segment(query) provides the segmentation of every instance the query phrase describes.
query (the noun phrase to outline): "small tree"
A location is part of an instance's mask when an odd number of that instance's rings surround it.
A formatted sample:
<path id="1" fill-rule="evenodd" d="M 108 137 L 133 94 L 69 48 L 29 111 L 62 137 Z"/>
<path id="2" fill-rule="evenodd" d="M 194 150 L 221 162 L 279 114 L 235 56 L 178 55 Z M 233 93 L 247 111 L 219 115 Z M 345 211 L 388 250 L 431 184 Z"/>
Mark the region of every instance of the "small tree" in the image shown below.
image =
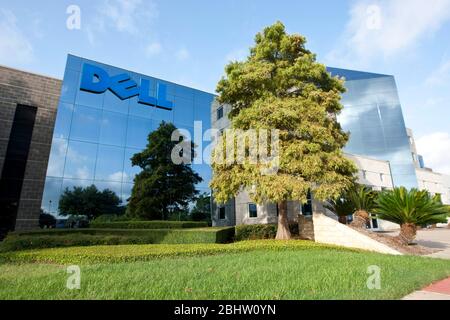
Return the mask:
<path id="1" fill-rule="evenodd" d="M 204 193 L 197 198 L 195 206 L 192 208 L 191 213 L 191 219 L 194 221 L 207 221 L 210 225 L 211 221 L 211 197 L 208 193 Z"/>
<path id="2" fill-rule="evenodd" d="M 100 192 L 94 184 L 86 188 L 80 187 L 75 187 L 71 190 L 67 187 L 61 196 L 59 202 L 59 210 L 61 216 L 86 216 L 89 221 L 103 214 L 118 214 L 121 210 L 119 206 L 121 202 L 118 196 L 112 191 L 108 189 L 101 191 Z"/>
<path id="3" fill-rule="evenodd" d="M 127 210 L 128 215 L 151 220 L 166 220 L 174 212 L 181 213 L 195 197 L 198 193 L 195 186 L 202 181 L 201 177 L 193 171 L 190 164 L 183 163 L 177 164 L 172 160 L 172 153 L 182 141 L 186 141 L 186 137 L 181 137 L 181 141 L 172 141 L 172 135 L 177 129 L 173 124 L 162 122 L 157 130 L 149 134 L 147 148 L 141 152 L 134 155 L 131 160 L 133 165 L 141 168 L 142 170 L 135 178 L 131 196 Z M 181 155 L 184 157 L 193 157 L 194 144 L 191 142 L 186 142 L 190 144 L 190 155 Z M 184 152 L 180 149 L 180 153 Z"/>
<path id="4" fill-rule="evenodd" d="M 287 34 L 284 26 L 280 21 L 256 35 L 255 46 L 250 49 L 250 54 L 245 62 L 233 62 L 225 67 L 226 76 L 218 83 L 217 90 L 219 94 L 218 102 L 230 105 L 232 109 L 229 115 L 233 129 L 238 130 L 278 130 L 279 136 L 278 165 L 275 171 L 273 164 L 255 163 L 247 160 L 242 163 L 225 163 L 219 159 L 224 146 L 220 142 L 213 153 L 213 178 L 211 184 L 217 203 L 224 203 L 244 190 L 249 191 L 252 201 L 260 204 L 267 203 L 277 203 L 279 213 L 277 239 L 290 239 L 287 211 L 287 201 L 297 201 L 307 203 L 309 190 L 315 199 L 324 201 L 331 198 L 336 198 L 354 182 L 352 176 L 356 169 L 353 163 L 344 157 L 342 150 L 348 140 L 348 136 L 336 120 L 336 116 L 343 108 L 340 102 L 341 94 L 345 92 L 343 80 L 331 76 L 324 65 L 316 62 L 316 56 L 305 47 L 306 40 L 303 36 L 295 34 Z M 266 170 L 274 174 L 261 174 Z"/>
<path id="5" fill-rule="evenodd" d="M 39 219 L 39 225 L 41 229 L 46 228 L 55 228 L 56 226 L 56 218 L 52 215 L 45 212 L 41 209 Z"/>
<path id="6" fill-rule="evenodd" d="M 348 192 L 348 197 L 354 208 L 354 221 L 350 224 L 357 228 L 365 229 L 370 222 L 370 213 L 375 207 L 375 201 L 377 197 L 377 192 L 373 191 L 366 186 L 358 185 L 353 189 Z"/>
<path id="7" fill-rule="evenodd" d="M 438 197 L 431 197 L 427 191 L 420 191 L 416 189 L 407 190 L 406 188 L 400 187 L 393 190 L 383 192 L 379 196 L 376 202 L 377 206 L 375 211 L 377 218 L 393 222 L 401 226 L 401 230 L 398 238 L 400 242 L 406 245 L 410 244 L 415 238 L 418 226 L 429 224 L 443 223 L 447 223 L 448 209 L 442 203 Z"/>
<path id="8" fill-rule="evenodd" d="M 337 215 L 340 223 L 345 224 L 348 222 L 347 217 L 355 212 L 355 207 L 353 203 L 349 198 L 347 192 L 342 195 L 334 200 L 328 200 L 326 204 L 325 203 L 325 208 Z"/>

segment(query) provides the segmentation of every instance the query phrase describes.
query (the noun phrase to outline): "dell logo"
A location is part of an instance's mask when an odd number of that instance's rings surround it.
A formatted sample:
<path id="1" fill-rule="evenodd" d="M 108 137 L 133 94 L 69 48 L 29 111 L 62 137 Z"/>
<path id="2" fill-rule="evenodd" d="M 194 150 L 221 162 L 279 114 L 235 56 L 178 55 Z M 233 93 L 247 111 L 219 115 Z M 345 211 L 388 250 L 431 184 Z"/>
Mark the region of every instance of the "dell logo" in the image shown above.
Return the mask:
<path id="1" fill-rule="evenodd" d="M 84 64 L 81 79 L 80 89 L 91 93 L 100 94 L 105 92 L 109 89 L 113 93 L 122 100 L 129 99 L 138 95 L 138 101 L 139 103 L 167 110 L 172 110 L 173 106 L 172 102 L 167 100 L 167 86 L 158 82 L 157 89 L 157 97 L 150 96 L 150 81 L 142 78 L 140 86 L 126 74 L 121 74 L 116 76 L 110 77 L 108 73 L 100 67 L 89 64 Z"/>

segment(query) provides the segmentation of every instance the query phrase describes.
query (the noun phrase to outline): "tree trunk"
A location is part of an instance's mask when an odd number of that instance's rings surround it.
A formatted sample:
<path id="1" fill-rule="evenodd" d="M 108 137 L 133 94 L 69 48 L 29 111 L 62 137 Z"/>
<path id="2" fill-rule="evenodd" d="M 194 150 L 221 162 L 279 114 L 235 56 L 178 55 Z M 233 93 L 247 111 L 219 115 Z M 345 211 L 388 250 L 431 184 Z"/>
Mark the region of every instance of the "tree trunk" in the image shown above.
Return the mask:
<path id="1" fill-rule="evenodd" d="M 410 223 L 406 223 L 401 225 L 401 230 L 399 236 L 397 237 L 403 245 L 408 245 L 412 243 L 416 236 L 417 230 L 417 226 L 414 224 Z"/>
<path id="2" fill-rule="evenodd" d="M 347 217 L 348 216 L 340 216 L 339 215 L 338 220 L 341 224 L 347 225 L 348 222 Z"/>
<path id="3" fill-rule="evenodd" d="M 288 216 L 287 207 L 287 203 L 288 202 L 284 201 L 280 203 L 278 203 L 278 209 L 279 213 L 278 220 L 278 226 L 276 238 L 278 240 L 290 240 L 291 238 L 291 234 L 289 228 Z"/>
<path id="4" fill-rule="evenodd" d="M 366 211 L 362 210 L 359 210 L 355 212 L 354 216 L 354 220 L 351 224 L 351 226 L 362 229 L 366 229 L 367 228 L 367 224 L 370 222 L 370 218 L 368 213 Z"/>

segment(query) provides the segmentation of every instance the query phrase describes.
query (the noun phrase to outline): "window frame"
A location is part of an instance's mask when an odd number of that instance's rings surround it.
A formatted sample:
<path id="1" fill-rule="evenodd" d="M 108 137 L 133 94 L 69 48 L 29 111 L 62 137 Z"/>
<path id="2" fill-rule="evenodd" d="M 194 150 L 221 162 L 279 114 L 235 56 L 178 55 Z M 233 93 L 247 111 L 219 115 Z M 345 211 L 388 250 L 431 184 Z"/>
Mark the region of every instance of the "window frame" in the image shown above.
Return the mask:
<path id="1" fill-rule="evenodd" d="M 254 203 L 249 203 L 247 207 L 248 207 L 248 217 L 251 219 L 257 219 L 258 217 L 258 206 Z M 252 216 L 251 213 L 254 211 L 252 210 L 251 211 L 251 207 L 254 206 L 255 209 L 254 212 L 256 213 L 256 216 Z"/>
<path id="2" fill-rule="evenodd" d="M 224 116 L 224 110 L 223 106 L 220 106 L 216 111 L 216 120 L 219 120 L 223 118 Z"/>
<path id="3" fill-rule="evenodd" d="M 224 206 L 220 206 L 218 209 L 218 216 L 219 220 L 224 221 L 222 220 L 226 220 L 226 207 Z M 223 211 L 223 219 L 222 216 L 222 209 Z"/>

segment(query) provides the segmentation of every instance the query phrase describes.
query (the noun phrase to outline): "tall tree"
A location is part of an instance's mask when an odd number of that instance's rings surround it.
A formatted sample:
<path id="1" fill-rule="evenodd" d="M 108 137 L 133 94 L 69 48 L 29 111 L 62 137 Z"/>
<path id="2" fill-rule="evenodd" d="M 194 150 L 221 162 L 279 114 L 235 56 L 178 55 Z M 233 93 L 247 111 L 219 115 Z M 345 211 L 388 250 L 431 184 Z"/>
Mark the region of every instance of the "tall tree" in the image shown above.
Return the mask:
<path id="1" fill-rule="evenodd" d="M 194 221 L 206 221 L 211 224 L 211 197 L 209 194 L 205 193 L 200 195 L 199 195 L 194 206 L 191 211 L 191 219 Z"/>
<path id="2" fill-rule="evenodd" d="M 134 155 L 131 160 L 133 165 L 141 168 L 142 170 L 135 178 L 131 198 L 129 199 L 128 210 L 129 215 L 135 217 L 152 220 L 166 220 L 172 212 L 181 211 L 193 200 L 198 193 L 195 187 L 195 185 L 201 182 L 202 178 L 192 170 L 191 166 L 187 161 L 177 164 L 174 162 L 172 154 L 183 141 L 189 145 L 190 147 L 186 154 L 180 154 L 183 158 L 193 157 L 194 144 L 186 139 L 186 137 L 181 136 L 179 141 L 172 141 L 172 135 L 177 129 L 173 124 L 162 122 L 157 130 L 149 134 L 147 148 L 141 152 Z M 180 150 L 181 153 L 186 151 L 185 148 Z"/>
<path id="3" fill-rule="evenodd" d="M 253 164 L 250 160 L 243 163 L 221 162 L 219 158 L 223 144 L 219 143 L 214 152 L 213 159 L 214 175 L 211 184 L 217 202 L 224 203 L 244 189 L 250 191 L 251 198 L 258 203 L 277 202 L 279 214 L 277 239 L 288 239 L 292 236 L 289 231 L 287 212 L 287 201 L 292 200 L 307 203 L 308 190 L 312 192 L 315 199 L 323 201 L 339 197 L 343 190 L 351 186 L 355 165 L 344 157 L 342 150 L 348 140 L 348 136 L 336 120 L 336 116 L 343 107 L 340 102 L 341 94 L 345 92 L 343 80 L 331 76 L 324 65 L 316 62 L 316 55 L 305 48 L 306 39 L 300 35 L 286 33 L 284 25 L 278 22 L 256 35 L 255 42 L 245 62 L 231 62 L 225 69 L 226 75 L 217 85 L 218 103 L 231 105 L 232 110 L 229 116 L 233 129 L 279 129 L 279 165 L 272 175 L 261 174 L 264 163 Z"/>
<path id="4" fill-rule="evenodd" d="M 120 205 L 121 201 L 117 195 L 112 191 L 108 189 L 101 191 L 100 192 L 94 184 L 86 188 L 80 187 L 75 187 L 71 190 L 67 187 L 61 196 L 59 202 L 59 210 L 61 216 L 85 216 L 90 220 L 94 219 L 94 218 L 104 214 L 118 214 L 121 210 Z"/>

